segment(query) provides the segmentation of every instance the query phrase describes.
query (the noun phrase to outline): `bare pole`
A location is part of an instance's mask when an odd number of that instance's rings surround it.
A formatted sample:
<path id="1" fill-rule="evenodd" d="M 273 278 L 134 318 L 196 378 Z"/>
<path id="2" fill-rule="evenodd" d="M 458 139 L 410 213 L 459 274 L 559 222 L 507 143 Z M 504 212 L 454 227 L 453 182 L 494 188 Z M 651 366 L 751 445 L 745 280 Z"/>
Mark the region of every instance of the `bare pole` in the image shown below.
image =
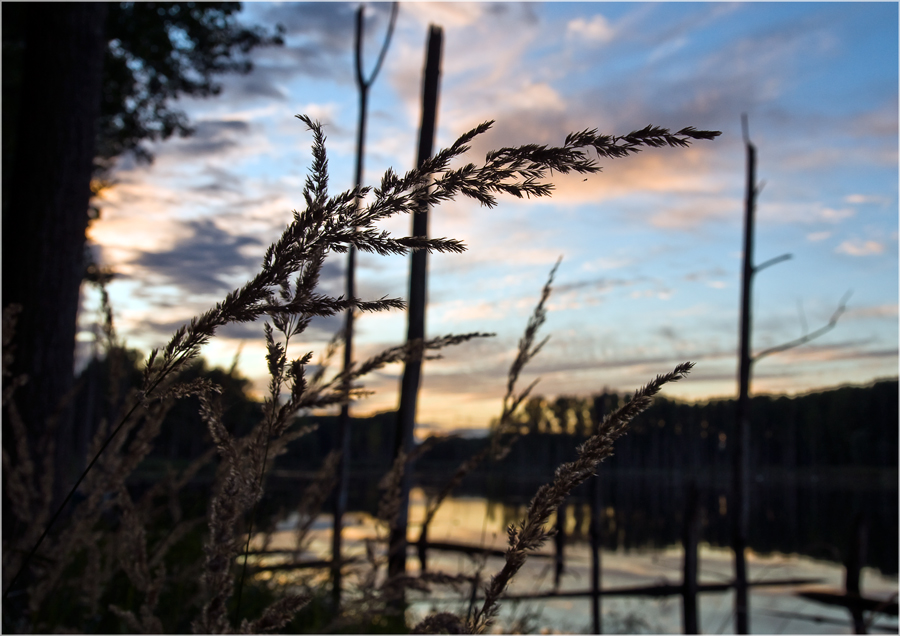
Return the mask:
<path id="1" fill-rule="evenodd" d="M 339 610 L 341 595 L 341 567 L 342 517 L 346 510 L 349 473 L 350 428 L 349 405 L 348 401 L 342 405 L 337 427 L 337 443 L 340 453 L 337 469 L 333 513 L 332 552 L 332 599 L 335 612 Z M 368 91 L 379 71 L 389 45 L 396 19 L 398 3 L 394 1 L 386 36 L 374 70 L 368 79 L 364 77 L 362 67 L 363 48 L 362 37 L 364 25 L 364 5 L 357 8 L 355 26 L 355 66 L 357 85 L 359 89 L 359 110 L 355 183 L 358 188 L 362 185 L 368 95 Z M 353 306 L 347 309 L 344 330 L 344 347 L 343 370 L 345 377 L 352 365 L 353 323 Z M 355 298 L 355 247 L 351 245 L 348 251 L 346 286 L 346 299 Z M 343 388 L 345 392 L 349 392 L 349 383 L 345 381 Z M 361 205 L 358 198 L 357 206 Z"/>
<path id="2" fill-rule="evenodd" d="M 747 173 L 745 207 L 744 250 L 742 277 L 740 334 L 739 391 L 736 419 L 732 492 L 732 544 L 735 562 L 735 632 L 739 634 L 749 633 L 749 612 L 747 574 L 745 551 L 748 543 L 749 527 L 749 387 L 751 379 L 752 364 L 763 357 L 799 346 L 823 335 L 835 327 L 840 316 L 846 309 L 846 304 L 852 292 L 847 291 L 827 324 L 811 333 L 807 332 L 803 323 L 804 335 L 798 338 L 751 355 L 751 322 L 752 282 L 755 274 L 766 268 L 792 258 L 788 253 L 768 260 L 757 266 L 753 265 L 754 230 L 756 198 L 762 187 L 756 184 L 756 149 L 749 139 L 747 115 L 742 113 L 742 133 L 747 152 Z"/>
<path id="3" fill-rule="evenodd" d="M 752 360 L 750 355 L 751 337 L 751 298 L 752 294 L 754 222 L 756 189 L 755 175 L 756 149 L 749 140 L 747 116 L 742 114 L 742 127 L 747 156 L 747 169 L 741 302 L 739 374 L 739 395 L 737 407 L 734 455 L 732 509 L 732 542 L 735 564 L 735 632 L 739 634 L 749 634 L 747 574 L 745 552 L 747 542 L 749 518 L 749 427 L 748 422 L 750 373 Z"/>
<path id="4" fill-rule="evenodd" d="M 422 98 L 422 113 L 416 166 L 421 166 L 432 156 L 436 126 L 442 44 L 442 28 L 430 24 L 428 39 Z M 421 376 L 421 349 L 406 361 L 402 378 L 397 430 L 395 440 L 395 459 L 402 450 L 409 456 L 413 450 L 417 397 Z M 411 254 L 407 342 L 422 341 L 425 335 L 425 316 L 427 289 L 427 251 L 418 249 Z M 407 460 L 401 483 L 401 499 L 397 521 L 391 529 L 389 544 L 388 577 L 402 575 L 406 568 L 408 513 L 409 494 L 412 482 L 412 462 Z M 412 226 L 412 236 L 427 237 L 428 219 L 428 208 L 423 203 L 413 215 Z"/>

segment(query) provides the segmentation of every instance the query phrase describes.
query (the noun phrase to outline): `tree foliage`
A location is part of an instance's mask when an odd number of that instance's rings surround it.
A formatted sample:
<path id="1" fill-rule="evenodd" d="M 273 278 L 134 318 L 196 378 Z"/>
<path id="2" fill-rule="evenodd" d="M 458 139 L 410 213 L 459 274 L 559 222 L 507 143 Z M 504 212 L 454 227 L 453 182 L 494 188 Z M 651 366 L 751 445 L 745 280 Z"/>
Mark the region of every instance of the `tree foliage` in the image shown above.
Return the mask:
<path id="1" fill-rule="evenodd" d="M 795 396 L 757 395 L 750 400 L 751 444 L 751 464 L 755 469 L 781 469 L 787 471 L 844 467 L 895 468 L 898 460 L 898 380 L 891 378 L 876 381 L 867 386 L 846 386 Z M 695 403 L 658 397 L 652 405 L 634 419 L 629 434 L 617 444 L 617 467 L 631 470 L 696 471 L 729 471 L 731 466 L 730 450 L 734 440 L 735 399 L 718 399 Z M 504 461 L 504 466 L 511 470 L 520 465 L 530 472 L 549 479 L 560 460 L 552 438 L 575 435 L 578 440 L 587 427 L 586 416 L 595 425 L 598 420 L 622 403 L 626 396 L 604 392 L 590 397 L 560 396 L 551 400 L 539 395 L 531 396 L 518 416 L 517 424 L 523 436 Z M 487 440 L 466 440 L 457 447 L 458 441 L 448 442 L 446 449 L 439 444 L 423 458 L 423 466 L 434 457 L 451 464 L 486 445 Z M 568 449 L 567 459 L 573 457 L 573 440 L 566 440 L 558 447 Z"/>
<path id="2" fill-rule="evenodd" d="M 170 105 L 179 96 L 209 96 L 221 91 L 213 76 L 229 71 L 246 72 L 252 68 L 247 54 L 256 46 L 281 43 L 280 30 L 272 35 L 260 27 L 244 27 L 236 19 L 241 3 L 74 3 L 49 6 L 22 2 L 2 4 L 3 66 L 3 163 L 4 304 L 22 306 L 12 375 L 30 377 L 21 397 L 23 416 L 37 436 L 72 387 L 79 290 L 83 278 L 98 272 L 85 257 L 85 226 L 99 212 L 89 204 L 90 197 L 117 157 L 128 151 L 144 162 L 153 158 L 141 143 L 191 133 L 185 115 Z M 59 420 L 59 439 L 83 437 L 83 432 L 73 431 L 64 407 Z M 61 454 L 68 448 L 66 443 L 57 446 Z"/>
<path id="3" fill-rule="evenodd" d="M 104 83 L 96 150 L 98 167 L 108 168 L 112 159 L 130 151 L 141 161 L 149 162 L 153 157 L 142 142 L 169 138 L 176 132 L 183 137 L 193 132 L 184 113 L 172 107 L 171 100 L 181 96 L 207 97 L 219 94 L 222 86 L 214 81 L 214 75 L 230 72 L 248 73 L 253 67 L 247 54 L 257 46 L 283 44 L 280 24 L 273 35 L 260 26 L 247 27 L 238 23 L 236 16 L 242 7 L 240 2 L 197 3 L 193 2 L 159 3 L 126 2 L 111 6 L 107 23 L 108 44 L 104 66 Z"/>

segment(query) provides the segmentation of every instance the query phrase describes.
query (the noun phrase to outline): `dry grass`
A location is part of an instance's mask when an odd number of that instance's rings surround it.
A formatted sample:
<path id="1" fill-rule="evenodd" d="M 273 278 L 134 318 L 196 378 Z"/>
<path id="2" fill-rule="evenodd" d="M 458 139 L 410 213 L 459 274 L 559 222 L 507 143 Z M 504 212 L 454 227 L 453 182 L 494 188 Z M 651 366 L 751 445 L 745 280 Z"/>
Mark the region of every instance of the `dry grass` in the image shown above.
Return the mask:
<path id="1" fill-rule="evenodd" d="M 492 431 L 490 444 L 483 450 L 464 461 L 438 494 L 427 503 L 418 541 L 420 558 L 424 570 L 427 564 L 425 558 L 428 529 L 442 503 L 472 470 L 476 468 L 487 459 L 499 461 L 508 453 L 518 437 L 516 423 L 513 417 L 519 407 L 526 399 L 539 380 L 534 381 L 523 390 L 516 395 L 515 389 L 519 376 L 529 361 L 533 359 L 550 338 L 548 336 L 535 345 L 538 330 L 546 320 L 546 311 L 545 304 L 551 293 L 554 276 L 562 259 L 560 258 L 552 269 L 541 293 L 540 299 L 528 321 L 523 335 L 518 344 L 517 355 L 510 367 L 507 380 L 507 390 L 502 401 L 502 412 L 497 424 Z"/>
<path id="2" fill-rule="evenodd" d="M 578 450 L 578 458 L 557 468 L 553 482 L 539 488 L 531 502 L 525 517 L 518 527 L 508 527 L 508 548 L 504 567 L 485 588 L 485 602 L 468 626 L 471 633 L 481 633 L 491 624 L 497 613 L 497 602 L 512 578 L 525 562 L 528 552 L 538 550 L 550 536 L 547 523 L 551 515 L 576 487 L 594 475 L 600 462 L 611 456 L 614 442 L 625 433 L 627 424 L 650 405 L 651 399 L 666 383 L 677 381 L 685 377 L 694 365 L 688 361 L 677 366 L 672 372 L 659 376 L 635 393 L 632 400 L 603 419 L 596 434 L 590 437 Z"/>
<path id="3" fill-rule="evenodd" d="M 193 631 L 256 633 L 281 629 L 310 598 L 291 594 L 269 605 L 254 622 L 240 616 L 243 575 L 237 584 L 235 566 L 245 545 L 238 530 L 249 517 L 248 537 L 273 459 L 307 430 L 298 427 L 297 415 L 312 409 L 343 403 L 363 394 L 360 378 L 386 365 L 489 334 L 471 333 L 411 342 L 386 351 L 326 380 L 322 372 L 306 376 L 312 353 L 291 359 L 287 355 L 289 340 L 306 329 L 314 316 L 331 316 L 349 309 L 366 312 L 405 308 L 402 300 L 394 298 L 372 300 L 326 296 L 319 291 L 318 280 L 327 254 L 355 249 L 376 254 L 405 254 L 412 250 L 462 252 L 465 245 L 451 238 L 394 237 L 376 227 L 380 221 L 463 195 L 493 207 L 499 194 L 527 197 L 550 196 L 553 185 L 545 180 L 548 171 L 594 173 L 600 169 L 588 151 L 604 158 L 621 158 L 647 147 L 685 147 L 693 140 L 711 139 L 720 133 L 685 128 L 675 133 L 651 126 L 617 138 L 588 130 L 569 135 L 561 147 L 528 145 L 489 152 L 483 164 L 450 169 L 449 164 L 468 150 L 468 142 L 491 127 L 491 121 L 474 128 L 420 167 L 400 175 L 388 170 L 377 188 L 362 187 L 329 196 L 325 136 L 319 123 L 298 115 L 313 134 L 313 160 L 303 193 L 305 206 L 266 252 L 259 271 L 244 285 L 176 331 L 164 348 L 152 351 L 144 366 L 142 387 L 125 396 L 116 419 L 105 423 L 93 440 L 87 467 L 60 508 L 51 512 L 52 430 L 32 449 L 15 407 L 15 391 L 24 379 L 7 377 L 16 307 L 3 312 L 3 403 L 13 440 L 3 451 L 4 492 L 19 526 L 3 540 L 4 627 L 10 631 L 79 630 L 86 626 L 46 612 L 64 587 L 86 609 L 78 616 L 114 613 L 127 631 L 158 632 L 165 627 L 156 615 L 161 592 L 175 579 L 201 575 Z M 495 617 L 497 600 L 528 554 L 548 537 L 545 525 L 551 511 L 610 454 L 613 441 L 624 432 L 624 425 L 664 383 L 684 377 L 691 365 L 683 365 L 637 392 L 634 400 L 607 419 L 599 432 L 582 446 L 578 460 L 559 469 L 555 481 L 538 492 L 522 525 L 511 530 L 507 563 L 487 587 L 487 601 L 471 620 L 440 613 L 415 626 L 417 631 L 483 631 Z M 266 318 L 265 335 L 270 379 L 263 420 L 244 437 L 235 437 L 224 428 L 218 387 L 206 381 L 178 382 L 179 375 L 224 325 Z M 165 415 L 175 401 L 189 395 L 200 397 L 203 418 L 215 444 L 195 465 L 160 482 L 138 502 L 132 501 L 124 482 L 152 448 Z M 203 564 L 185 564 L 180 573 L 167 572 L 162 558 L 191 529 L 193 521 L 182 519 L 176 494 L 215 453 L 220 459 L 209 507 Z M 550 285 L 549 280 L 511 368 L 500 423 L 489 452 L 501 453 L 513 414 L 532 389 L 513 391 L 520 371 L 545 343 L 534 344 Z M 98 607 L 104 590 L 122 572 L 139 595 L 132 607 Z M 397 585 L 425 589 L 432 584 L 461 584 L 460 578 L 428 572 L 421 577 L 390 581 L 378 588 L 385 597 Z M 173 529 L 167 536 L 151 540 L 145 530 L 152 520 L 166 519 Z M 325 475 L 309 497 L 310 510 L 321 504 L 329 477 Z M 110 310 L 105 335 L 110 356 L 117 348 Z M 66 518 L 60 516 L 77 490 L 85 497 Z M 101 523 L 104 513 L 115 511 L 120 521 L 112 530 Z M 237 594 L 235 616 L 226 611 Z M 376 598 L 369 608 L 384 607 Z M 109 393 L 118 402 L 118 387 Z"/>

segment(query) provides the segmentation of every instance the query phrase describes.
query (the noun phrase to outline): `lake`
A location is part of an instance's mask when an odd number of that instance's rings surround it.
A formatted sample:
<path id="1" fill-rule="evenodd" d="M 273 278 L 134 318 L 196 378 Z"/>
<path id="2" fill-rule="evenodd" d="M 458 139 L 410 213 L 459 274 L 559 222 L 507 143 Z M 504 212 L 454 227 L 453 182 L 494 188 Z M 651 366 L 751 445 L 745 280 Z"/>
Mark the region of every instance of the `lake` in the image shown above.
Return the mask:
<path id="1" fill-rule="evenodd" d="M 852 633 L 848 611 L 827 606 L 794 596 L 795 587 L 753 587 L 750 596 L 750 625 L 754 633 Z M 458 497 L 446 499 L 429 530 L 429 539 L 505 548 L 506 525 L 520 517 L 524 503 L 503 503 L 484 497 Z M 683 554 L 679 544 L 664 545 L 664 540 L 654 541 L 654 547 L 633 545 L 627 530 L 616 530 L 614 546 L 602 549 L 602 586 L 606 588 L 680 582 Z M 587 633 L 591 632 L 591 607 L 588 599 L 551 599 L 503 602 L 497 628 L 502 632 Z M 680 596 L 658 599 L 634 597 L 603 597 L 603 631 L 609 633 L 682 633 Z M 789 578 L 818 578 L 822 583 L 802 589 L 844 588 L 844 570 L 838 563 L 795 553 L 751 550 L 747 558 L 751 582 Z M 704 633 L 733 633 L 732 592 L 702 594 L 699 601 L 700 627 Z M 590 587 L 590 552 L 586 541 L 572 539 L 566 548 L 566 568 L 559 587 L 563 591 Z M 530 594 L 553 589 L 553 559 L 530 558 L 513 582 L 510 594 Z M 707 541 L 700 546 L 700 583 L 719 583 L 732 579 L 732 557 L 730 551 Z M 365 553 L 365 540 L 377 537 L 378 526 L 369 512 L 349 512 L 344 533 L 347 554 L 361 556 Z M 411 592 L 412 610 L 423 616 L 433 608 L 464 613 L 468 607 L 467 591 L 446 591 L 417 599 Z M 896 566 L 892 575 L 864 567 L 861 584 L 864 595 L 885 600 L 898 592 Z M 430 551 L 428 569 L 473 574 L 480 562 L 459 553 Z M 330 515 L 322 514 L 314 524 L 306 558 L 327 558 L 330 552 Z M 427 491 L 416 487 L 411 494 L 410 539 L 417 539 Z M 292 547 L 292 518 L 288 517 L 278 527 L 269 548 Z M 484 581 L 502 568 L 503 558 L 490 557 L 481 563 Z M 884 629 L 897 633 L 897 618 L 880 616 L 870 627 L 873 633 Z M 568 514 L 569 535 L 578 536 L 578 515 Z M 407 567 L 415 573 L 420 567 L 412 547 Z M 896 534 L 896 521 L 892 529 L 875 526 L 875 534 Z M 280 574 L 280 582 L 289 583 L 291 575 Z M 552 541 L 541 552 L 552 555 Z M 616 519 L 617 513 L 613 506 L 609 519 Z M 896 512 L 896 493 L 892 502 Z"/>

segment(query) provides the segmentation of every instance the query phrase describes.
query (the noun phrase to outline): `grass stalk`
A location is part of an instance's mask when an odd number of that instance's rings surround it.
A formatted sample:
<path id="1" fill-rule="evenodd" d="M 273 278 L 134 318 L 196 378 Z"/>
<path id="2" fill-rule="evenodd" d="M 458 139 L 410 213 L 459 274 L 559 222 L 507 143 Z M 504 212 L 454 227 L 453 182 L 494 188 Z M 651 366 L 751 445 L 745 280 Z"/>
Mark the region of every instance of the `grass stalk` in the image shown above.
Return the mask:
<path id="1" fill-rule="evenodd" d="M 561 147 L 526 145 L 491 151 L 480 165 L 470 163 L 451 169 L 450 164 L 469 150 L 471 139 L 491 129 L 492 121 L 477 126 L 404 175 L 387 170 L 377 187 L 357 187 L 329 197 L 325 136 L 321 125 L 302 115 L 297 116 L 312 131 L 314 159 L 303 191 L 305 205 L 266 251 L 257 274 L 218 303 L 176 330 L 164 348 L 152 350 L 144 366 L 142 386 L 125 399 L 112 432 L 104 439 L 106 423 L 91 442 L 92 458 L 54 514 L 29 514 L 37 510 L 27 487 L 39 481 L 24 434 L 26 424 L 15 419 L 14 392 L 23 379 L 7 378 L 8 362 L 13 354 L 7 328 L 16 309 L 4 309 L 3 398 L 19 447 L 15 463 L 4 448 L 4 482 L 18 489 L 12 512 L 31 525 L 9 543 L 25 555 L 2 595 L 5 603 L 30 567 L 37 575 L 28 590 L 26 620 L 40 621 L 42 604 L 56 588 L 76 551 L 90 547 L 96 522 L 114 504 L 104 500 L 105 493 L 115 493 L 123 516 L 121 540 L 140 554 L 136 563 L 118 563 L 145 597 L 139 613 L 122 607 L 113 610 L 130 629 L 152 630 L 161 626 L 154 614 L 161 587 L 166 581 L 161 556 L 182 530 L 175 530 L 149 555 L 142 521 L 152 516 L 152 496 L 135 508 L 124 486 L 127 477 L 149 453 L 165 415 L 175 400 L 191 395 L 199 397 L 202 416 L 221 459 L 210 507 L 202 577 L 202 606 L 192 626 L 197 631 L 266 631 L 281 628 L 310 597 L 292 595 L 272 603 L 255 622 L 239 618 L 245 568 L 238 584 L 237 611 L 229 622 L 225 608 L 235 588 L 232 568 L 241 550 L 235 532 L 239 520 L 250 511 L 248 539 L 244 552 L 245 567 L 256 510 L 273 457 L 308 429 L 296 429 L 299 412 L 345 403 L 365 393 L 356 383 L 367 374 L 395 362 L 424 357 L 425 353 L 490 335 L 478 332 L 417 340 L 387 350 L 325 381 L 321 367 L 308 382 L 305 373 L 312 354 L 288 360 L 287 345 L 292 336 L 304 332 L 314 317 L 330 317 L 346 311 L 380 311 L 405 308 L 403 300 L 385 297 L 375 300 L 328 296 L 319 291 L 319 279 L 326 256 L 354 249 L 379 255 L 406 254 L 412 250 L 457 253 L 466 249 L 457 238 L 395 237 L 377 227 L 383 220 L 463 196 L 492 208 L 501 194 L 524 198 L 550 196 L 554 186 L 545 180 L 548 172 L 591 174 L 600 170 L 595 157 L 613 159 L 628 156 L 649 147 L 684 147 L 696 140 L 714 139 L 719 133 L 686 127 L 676 132 L 651 126 L 620 136 L 599 135 L 595 129 L 569 134 Z M 177 382 L 180 372 L 225 325 L 253 322 L 264 316 L 271 386 L 262 420 L 243 439 L 232 436 L 222 423 L 220 388 L 206 381 Z M 488 584 L 486 602 L 470 621 L 433 617 L 417 627 L 484 630 L 496 615 L 496 601 L 529 552 L 544 541 L 548 513 L 611 452 L 612 442 L 623 433 L 625 424 L 662 384 L 679 379 L 690 370 L 690 362 L 644 388 L 580 448 L 578 461 L 560 467 L 555 481 L 538 492 L 521 527 L 511 528 L 506 567 Z M 507 434 L 512 415 L 535 385 L 517 394 L 513 390 L 521 370 L 547 341 L 535 343 L 555 266 L 510 369 L 503 411 L 491 447 L 495 455 L 503 449 L 499 436 Z M 66 532 L 50 536 L 77 489 L 86 491 L 87 499 L 75 508 Z M 418 581 L 394 581 L 400 586 L 453 583 L 441 573 L 429 573 Z M 108 296 L 102 296 L 109 324 L 107 340 L 115 342 Z M 169 484 L 183 486 L 197 468 L 193 467 Z M 95 550 L 89 572 L 105 571 Z M 274 328 L 284 336 L 284 343 L 274 341 Z M 46 518 L 42 534 L 32 541 Z"/>

